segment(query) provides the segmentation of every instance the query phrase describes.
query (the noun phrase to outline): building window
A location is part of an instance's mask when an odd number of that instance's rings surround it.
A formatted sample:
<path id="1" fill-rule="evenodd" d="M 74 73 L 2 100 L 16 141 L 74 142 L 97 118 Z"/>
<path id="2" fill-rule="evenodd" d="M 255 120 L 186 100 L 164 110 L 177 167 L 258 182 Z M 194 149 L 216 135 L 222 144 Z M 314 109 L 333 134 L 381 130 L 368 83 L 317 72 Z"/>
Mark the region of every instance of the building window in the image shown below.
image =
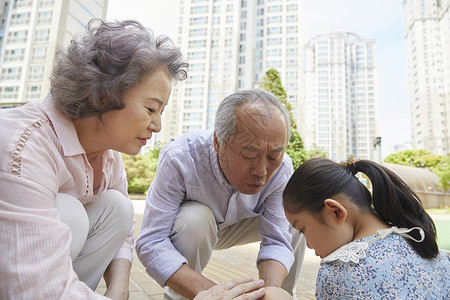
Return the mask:
<path id="1" fill-rule="evenodd" d="M 25 43 L 27 39 L 28 34 L 26 30 L 19 30 L 21 31 L 16 31 L 8 33 L 8 38 L 9 42 L 14 43 Z"/>
<path id="2" fill-rule="evenodd" d="M 43 12 L 39 12 L 38 17 L 38 24 L 42 25 L 43 24 L 50 24 L 52 21 L 52 11 L 45 11 Z"/>
<path id="3" fill-rule="evenodd" d="M 202 5 L 204 6 L 197 6 L 191 7 L 191 14 L 195 14 L 204 13 L 208 12 L 208 6 L 206 5 Z"/>
<path id="4" fill-rule="evenodd" d="M 44 67 L 43 65 L 39 65 L 37 66 L 31 66 L 30 68 L 30 72 L 28 76 L 29 79 L 32 80 L 42 80 L 44 76 Z"/>
<path id="5" fill-rule="evenodd" d="M 206 17 L 194 17 L 196 18 L 191 18 L 190 21 L 190 25 L 198 25 L 202 24 L 206 25 L 208 20 L 208 18 Z M 217 20 L 218 18 L 220 22 L 220 20 L 218 17 Z"/>
<path id="6" fill-rule="evenodd" d="M 268 11 L 269 13 L 274 12 L 281 12 L 282 10 L 282 5 L 273 5 L 275 6 L 270 6 L 268 9 Z"/>
<path id="7" fill-rule="evenodd" d="M 269 17 L 268 20 L 268 24 L 275 23 L 281 23 L 282 21 L 282 17 L 280 16 L 271 16 L 273 17 Z"/>
<path id="8" fill-rule="evenodd" d="M 17 14 L 12 14 L 10 22 L 10 25 L 25 25 L 29 24 L 30 18 L 31 13 L 21 13 Z"/>
<path id="9" fill-rule="evenodd" d="M 205 28 L 195 28 L 197 29 L 193 29 L 189 30 L 189 36 L 199 36 L 206 35 L 207 31 L 207 29 Z M 214 30 L 219 30 L 217 29 L 213 29 L 213 31 L 212 35 L 214 36 L 215 33 Z"/>
<path id="10" fill-rule="evenodd" d="M 34 41 L 39 43 L 40 42 L 48 42 L 49 38 L 50 29 L 40 29 L 35 32 L 35 37 Z"/>

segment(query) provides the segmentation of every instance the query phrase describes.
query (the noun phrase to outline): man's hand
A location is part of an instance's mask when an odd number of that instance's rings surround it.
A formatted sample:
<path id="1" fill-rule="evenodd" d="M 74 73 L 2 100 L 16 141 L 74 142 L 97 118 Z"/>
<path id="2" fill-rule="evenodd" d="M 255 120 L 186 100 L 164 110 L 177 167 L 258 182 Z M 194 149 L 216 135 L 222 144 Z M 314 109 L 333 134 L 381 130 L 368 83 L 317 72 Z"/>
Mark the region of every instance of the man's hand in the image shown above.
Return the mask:
<path id="1" fill-rule="evenodd" d="M 180 269 L 179 269 L 166 281 L 166 285 L 170 287 L 172 290 L 180 295 L 189 299 L 193 299 L 197 294 L 210 288 L 217 284 L 204 276 L 196 272 L 189 267 L 185 264 L 183 264 Z"/>
<path id="2" fill-rule="evenodd" d="M 216 285 L 207 290 L 200 292 L 193 300 L 253 300 L 259 299 L 265 295 L 265 290 L 263 287 L 264 283 L 263 280 L 255 280 L 251 277 L 245 277 L 233 280 Z"/>
<path id="3" fill-rule="evenodd" d="M 263 260 L 258 263 L 259 277 L 265 281 L 265 286 L 268 287 L 270 286 L 281 287 L 284 280 L 287 274 L 286 269 L 283 264 L 275 260 Z"/>
<path id="4" fill-rule="evenodd" d="M 104 278 L 106 283 L 107 291 L 105 292 L 105 296 L 115 300 L 127 300 L 129 297 L 129 282 L 131 263 L 128 259 L 119 258 L 112 261 L 109 265 L 104 274 Z"/>

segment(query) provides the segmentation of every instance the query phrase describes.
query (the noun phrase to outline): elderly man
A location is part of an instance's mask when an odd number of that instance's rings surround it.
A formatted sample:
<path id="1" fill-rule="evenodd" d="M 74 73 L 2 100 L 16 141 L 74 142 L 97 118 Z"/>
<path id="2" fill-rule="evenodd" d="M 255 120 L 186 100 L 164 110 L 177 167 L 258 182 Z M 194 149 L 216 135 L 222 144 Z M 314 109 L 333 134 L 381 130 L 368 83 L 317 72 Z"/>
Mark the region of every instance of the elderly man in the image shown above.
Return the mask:
<path id="1" fill-rule="evenodd" d="M 305 242 L 303 237 L 290 227 L 285 217 L 282 202 L 282 191 L 293 172 L 292 161 L 285 153 L 290 134 L 289 117 L 281 102 L 271 93 L 260 90 L 246 90 L 237 92 L 225 98 L 219 106 L 216 115 L 214 132 L 202 131 L 191 132 L 171 140 L 161 151 L 156 176 L 149 189 L 141 230 L 136 245 L 138 256 L 149 274 L 162 286 L 168 286 L 164 299 L 192 299 L 200 292 L 217 284 L 200 274 L 208 262 L 214 249 L 222 249 L 258 241 L 262 241 L 257 260 L 259 276 L 267 286 L 281 287 L 295 296 L 295 286 L 304 256 Z"/>

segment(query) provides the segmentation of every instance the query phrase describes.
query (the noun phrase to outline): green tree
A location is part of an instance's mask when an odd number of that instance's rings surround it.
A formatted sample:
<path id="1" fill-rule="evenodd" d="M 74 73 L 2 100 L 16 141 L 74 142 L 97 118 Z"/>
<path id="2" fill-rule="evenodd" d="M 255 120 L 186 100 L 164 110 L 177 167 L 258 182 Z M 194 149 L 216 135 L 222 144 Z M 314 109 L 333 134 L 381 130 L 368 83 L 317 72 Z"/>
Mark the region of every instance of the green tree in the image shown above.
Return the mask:
<path id="1" fill-rule="evenodd" d="M 284 105 L 289 114 L 291 128 L 295 129 L 297 126 L 293 118 L 292 109 L 292 105 L 287 100 L 287 94 L 281 82 L 281 78 L 278 71 L 272 68 L 266 71 L 265 75 L 262 80 L 262 89 L 269 91 L 275 95 Z"/>
<path id="2" fill-rule="evenodd" d="M 432 168 L 432 171 L 437 174 L 440 179 L 440 180 L 439 184 L 442 189 L 446 190 L 450 189 L 450 155 L 446 155 L 448 156 L 446 158 L 441 160 L 436 166 Z"/>
<path id="3" fill-rule="evenodd" d="M 307 160 L 307 155 L 304 146 L 303 141 L 298 131 L 296 130 L 297 126 L 293 118 L 292 110 L 292 106 L 287 100 L 287 94 L 281 82 L 281 78 L 278 71 L 272 68 L 268 70 L 263 78 L 261 85 L 263 89 L 269 91 L 275 95 L 284 105 L 289 114 L 290 123 L 291 131 L 291 137 L 287 146 L 286 153 L 291 157 L 293 164 L 294 169 L 300 166 L 303 162 Z"/>
<path id="4" fill-rule="evenodd" d="M 158 157 L 161 148 L 155 148 L 151 149 L 146 155 L 139 154 L 132 156 L 127 155 L 122 153 L 122 158 L 124 163 L 124 167 L 127 175 L 128 187 L 128 192 L 132 194 L 145 194 L 149 186 L 153 180 L 156 172 Z"/>
<path id="5" fill-rule="evenodd" d="M 410 150 L 400 151 L 389 155 L 385 158 L 385 162 L 415 167 L 420 168 L 427 168 L 436 174 L 439 178 L 439 184 L 442 189 L 446 190 L 450 188 L 450 154 L 445 158 L 442 156 L 436 156 L 431 154 L 429 150 Z"/>
<path id="6" fill-rule="evenodd" d="M 308 159 L 317 158 L 319 157 L 324 158 L 328 158 L 328 153 L 316 147 L 316 145 L 314 144 L 312 149 L 306 151 Z"/>
<path id="7" fill-rule="evenodd" d="M 419 150 L 406 150 L 393 153 L 387 156 L 384 160 L 384 162 L 416 167 L 419 168 L 429 168 L 431 169 L 437 166 L 438 163 L 443 160 L 443 156 L 435 156 L 430 153 L 430 151 L 421 149 Z"/>

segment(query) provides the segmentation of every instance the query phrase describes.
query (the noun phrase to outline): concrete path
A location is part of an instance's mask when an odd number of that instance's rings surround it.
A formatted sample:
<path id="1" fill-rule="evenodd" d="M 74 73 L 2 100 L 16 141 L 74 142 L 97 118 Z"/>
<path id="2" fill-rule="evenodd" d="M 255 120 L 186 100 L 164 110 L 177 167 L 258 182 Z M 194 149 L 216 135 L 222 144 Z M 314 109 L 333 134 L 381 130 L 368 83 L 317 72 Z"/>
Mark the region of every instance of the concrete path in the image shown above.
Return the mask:
<path id="1" fill-rule="evenodd" d="M 216 282 L 220 282 L 249 275 L 257 278 L 256 258 L 259 248 L 259 243 L 253 243 L 248 245 L 238 246 L 224 250 L 215 250 L 207 267 L 204 271 L 204 275 Z M 131 271 L 130 286 L 130 300 L 162 300 L 164 291 L 146 272 L 144 267 L 134 252 L 134 259 Z M 302 268 L 301 276 L 297 285 L 297 297 L 299 300 L 306 299 L 315 299 L 314 295 L 315 289 L 315 280 L 321 259 L 315 256 L 314 251 L 307 249 L 304 264 Z M 135 232 L 136 237 L 139 231 L 145 204 L 144 200 L 132 200 L 135 208 L 136 227 Z M 103 279 L 97 289 L 98 293 L 103 294 L 106 289 Z"/>

